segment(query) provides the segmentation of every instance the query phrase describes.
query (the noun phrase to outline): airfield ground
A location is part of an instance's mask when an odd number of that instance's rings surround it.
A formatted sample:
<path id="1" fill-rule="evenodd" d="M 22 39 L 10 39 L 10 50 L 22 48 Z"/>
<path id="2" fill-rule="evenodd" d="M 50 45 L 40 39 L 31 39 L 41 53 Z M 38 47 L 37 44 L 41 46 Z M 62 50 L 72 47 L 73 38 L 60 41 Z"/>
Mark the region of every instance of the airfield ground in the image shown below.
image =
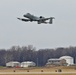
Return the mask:
<path id="1" fill-rule="evenodd" d="M 0 68 L 0 75 L 76 75 L 76 67 L 74 66 L 70 66 L 72 67 L 41 67 L 27 68 Z"/>

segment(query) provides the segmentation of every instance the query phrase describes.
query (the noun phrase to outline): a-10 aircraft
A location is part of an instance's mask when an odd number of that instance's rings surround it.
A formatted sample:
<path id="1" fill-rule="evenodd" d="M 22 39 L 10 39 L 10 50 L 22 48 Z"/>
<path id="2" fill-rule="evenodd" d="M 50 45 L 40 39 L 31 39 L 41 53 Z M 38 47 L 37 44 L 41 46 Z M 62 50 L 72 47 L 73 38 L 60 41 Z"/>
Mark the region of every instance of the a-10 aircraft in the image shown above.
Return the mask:
<path id="1" fill-rule="evenodd" d="M 52 24 L 53 23 L 53 19 L 56 19 L 54 17 L 46 18 L 45 17 L 41 16 L 40 17 L 37 17 L 29 13 L 26 14 L 22 16 L 25 17 L 25 18 L 16 18 L 22 21 L 28 22 L 29 20 L 30 22 L 37 21 L 38 24 L 45 23 L 46 25 L 47 23 Z M 49 22 L 46 21 L 49 20 Z M 26 18 L 26 19 L 25 19 Z"/>

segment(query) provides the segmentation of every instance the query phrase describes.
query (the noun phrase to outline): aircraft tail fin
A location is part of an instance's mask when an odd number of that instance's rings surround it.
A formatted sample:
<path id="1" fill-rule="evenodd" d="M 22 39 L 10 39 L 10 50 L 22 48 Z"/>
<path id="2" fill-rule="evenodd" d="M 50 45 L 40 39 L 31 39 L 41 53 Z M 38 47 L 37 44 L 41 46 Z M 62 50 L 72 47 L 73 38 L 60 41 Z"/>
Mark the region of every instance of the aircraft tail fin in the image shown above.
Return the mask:
<path id="1" fill-rule="evenodd" d="M 53 19 L 56 19 L 54 17 L 50 17 L 49 25 L 50 24 L 54 23 L 53 22 Z"/>

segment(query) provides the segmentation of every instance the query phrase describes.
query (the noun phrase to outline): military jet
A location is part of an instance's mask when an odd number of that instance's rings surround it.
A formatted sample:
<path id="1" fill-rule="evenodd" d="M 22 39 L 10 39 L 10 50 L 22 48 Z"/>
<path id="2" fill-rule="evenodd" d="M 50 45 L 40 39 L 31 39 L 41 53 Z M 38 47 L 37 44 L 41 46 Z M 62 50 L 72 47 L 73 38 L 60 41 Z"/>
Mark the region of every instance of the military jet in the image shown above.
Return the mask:
<path id="1" fill-rule="evenodd" d="M 45 23 L 45 24 L 48 24 L 49 23 L 49 24 L 52 24 L 53 23 L 53 19 L 55 19 L 54 17 L 45 18 L 46 17 L 40 16 L 40 17 L 34 16 L 34 15 L 32 15 L 33 14 L 27 13 L 27 14 L 23 15 L 23 17 L 25 17 L 25 18 L 16 18 L 22 21 L 29 22 L 30 21 L 30 22 L 36 21 L 38 24 Z M 46 21 L 49 20 L 49 22 Z M 26 18 L 26 19 L 25 18 Z"/>

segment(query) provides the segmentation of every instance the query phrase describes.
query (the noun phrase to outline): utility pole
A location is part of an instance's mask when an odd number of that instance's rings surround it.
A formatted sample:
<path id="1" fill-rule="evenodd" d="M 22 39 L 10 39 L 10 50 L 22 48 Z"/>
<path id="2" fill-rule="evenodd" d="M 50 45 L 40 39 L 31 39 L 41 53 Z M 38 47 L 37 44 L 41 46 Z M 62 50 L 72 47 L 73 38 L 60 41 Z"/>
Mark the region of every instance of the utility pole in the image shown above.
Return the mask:
<path id="1" fill-rule="evenodd" d="M 37 68 L 38 66 L 38 57 L 37 59 Z"/>

